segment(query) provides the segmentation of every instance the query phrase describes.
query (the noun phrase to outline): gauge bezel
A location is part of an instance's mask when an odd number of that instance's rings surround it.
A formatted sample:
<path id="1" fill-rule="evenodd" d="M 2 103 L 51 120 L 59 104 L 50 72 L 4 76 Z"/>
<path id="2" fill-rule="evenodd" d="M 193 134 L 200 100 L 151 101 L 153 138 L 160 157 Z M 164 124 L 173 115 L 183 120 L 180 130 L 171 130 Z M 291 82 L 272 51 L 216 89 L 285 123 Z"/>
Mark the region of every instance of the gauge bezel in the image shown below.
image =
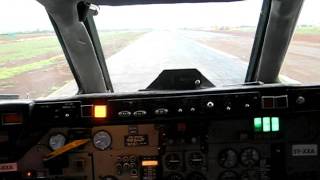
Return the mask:
<path id="1" fill-rule="evenodd" d="M 249 174 L 248 175 L 250 174 L 247 172 L 252 171 L 256 172 L 255 173 L 255 175 L 259 176 L 258 171 L 254 169 L 246 169 L 244 170 L 243 170 L 239 176 L 239 179 L 242 179 L 245 174 Z M 259 178 L 258 177 L 258 179 L 259 179 Z"/>
<path id="2" fill-rule="evenodd" d="M 239 161 L 241 164 L 242 165 L 245 167 L 252 167 L 256 165 L 259 161 L 260 160 L 261 160 L 261 153 L 260 152 L 257 148 L 253 147 L 247 147 L 245 148 L 244 148 L 240 151 L 239 156 Z M 242 158 L 241 159 L 243 152 L 244 154 L 245 149 L 246 151 L 247 149 L 251 149 L 255 150 L 258 154 L 259 158 L 259 160 L 256 162 L 255 163 L 253 166 L 250 166 L 243 163 Z"/>
<path id="3" fill-rule="evenodd" d="M 202 152 L 198 151 L 193 151 L 188 153 L 186 158 L 188 167 L 192 168 L 190 169 L 198 170 L 206 166 L 206 158 L 204 154 Z M 202 159 L 201 164 L 194 166 L 196 165 L 192 165 L 190 159 L 191 161 L 191 155 L 193 155 L 194 154 L 198 154 L 200 155 Z"/>
<path id="4" fill-rule="evenodd" d="M 183 156 L 178 152 L 168 152 L 168 153 L 164 155 L 163 160 L 164 160 L 164 164 L 165 168 L 171 171 L 177 171 L 181 169 L 183 165 Z M 167 161 L 168 159 L 167 158 L 171 155 L 176 155 L 179 159 L 179 163 L 175 166 L 174 167 L 174 168 L 168 166 L 168 162 Z"/>
<path id="5" fill-rule="evenodd" d="M 189 180 L 194 178 L 190 178 L 194 175 L 198 175 L 198 177 L 202 177 L 204 179 L 202 180 L 207 180 L 207 178 L 203 173 L 196 171 L 194 171 L 190 173 L 186 176 L 186 178 L 184 179 Z"/>
<path id="6" fill-rule="evenodd" d="M 113 180 L 118 180 L 118 178 L 114 176 L 110 175 L 106 175 L 108 176 L 104 176 L 103 178 L 108 179 L 109 178 Z"/>
<path id="7" fill-rule="evenodd" d="M 62 135 L 64 137 L 65 141 L 65 142 L 63 146 L 60 147 L 62 147 L 67 144 L 68 140 L 67 136 L 63 133 L 61 132 L 53 132 L 55 133 L 51 133 L 49 136 L 47 143 L 48 146 L 51 151 L 55 151 L 56 149 L 52 148 L 50 144 L 50 141 L 53 136 Z M 60 148 L 56 148 L 58 149 Z"/>
<path id="8" fill-rule="evenodd" d="M 183 179 L 181 180 L 184 180 L 185 179 L 183 175 L 181 173 L 177 172 L 171 172 L 173 173 L 168 173 L 170 174 L 166 175 L 165 180 L 169 180 L 170 177 L 174 175 L 179 176 Z"/>
<path id="9" fill-rule="evenodd" d="M 220 174 L 218 176 L 218 180 L 221 180 L 223 174 L 227 173 L 228 172 L 233 173 L 236 177 L 237 180 L 238 178 L 239 180 L 240 176 L 236 171 L 232 170 L 227 170 L 220 172 Z"/>
<path id="10" fill-rule="evenodd" d="M 95 132 L 92 137 L 92 141 L 93 147 L 94 147 L 98 150 L 103 151 L 110 149 L 111 149 L 112 144 L 113 140 L 111 134 L 106 130 L 99 130 Z M 104 132 L 108 134 L 110 138 L 110 142 L 109 146 L 108 146 L 104 149 L 102 149 L 98 148 L 95 144 L 94 138 L 98 133 L 102 133 L 100 132 Z"/>
<path id="11" fill-rule="evenodd" d="M 227 149 L 223 149 L 219 152 L 218 157 L 218 163 L 220 166 L 221 167 L 227 169 L 229 169 L 237 167 L 239 164 L 240 159 L 238 158 L 240 158 L 239 154 L 240 156 L 239 152 L 232 148 L 225 148 Z M 220 158 L 223 153 L 227 151 L 229 151 L 229 150 L 233 151 L 235 154 L 237 159 L 235 160 L 237 160 L 235 164 L 234 165 L 230 167 L 226 167 L 220 162 Z"/>

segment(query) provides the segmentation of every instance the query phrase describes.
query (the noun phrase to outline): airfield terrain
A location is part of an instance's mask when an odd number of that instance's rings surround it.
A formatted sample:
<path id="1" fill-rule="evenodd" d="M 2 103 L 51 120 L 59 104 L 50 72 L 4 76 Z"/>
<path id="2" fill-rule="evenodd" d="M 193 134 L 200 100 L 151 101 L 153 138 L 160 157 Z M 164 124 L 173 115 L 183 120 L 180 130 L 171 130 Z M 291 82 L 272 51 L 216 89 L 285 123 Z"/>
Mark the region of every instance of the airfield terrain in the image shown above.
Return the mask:
<path id="1" fill-rule="evenodd" d="M 254 33 L 250 32 L 237 30 L 231 31 L 211 31 L 179 30 L 177 31 L 149 32 L 135 31 L 105 32 L 101 33 L 100 36 L 111 77 L 117 91 L 121 91 L 127 83 L 131 84 L 132 89 L 144 88 L 160 73 L 163 68 L 189 68 L 193 67 L 197 68 L 215 84 L 218 86 L 242 82 L 244 77 L 248 61 L 250 56 Z M 21 98 L 31 97 L 32 98 L 45 97 L 73 80 L 73 77 L 54 33 L 40 33 L 5 35 L 0 35 L 0 93 L 11 94 L 19 94 Z M 320 83 L 320 31 L 304 31 L 296 34 L 290 46 L 281 74 L 285 75 L 291 78 L 304 83 Z M 123 74 L 127 74 L 130 78 L 130 82 L 125 82 Z M 144 77 L 142 86 L 136 86 L 139 82 L 140 77 Z M 130 72 L 136 72 L 136 77 L 131 76 Z M 141 73 L 138 72 L 139 68 Z"/>

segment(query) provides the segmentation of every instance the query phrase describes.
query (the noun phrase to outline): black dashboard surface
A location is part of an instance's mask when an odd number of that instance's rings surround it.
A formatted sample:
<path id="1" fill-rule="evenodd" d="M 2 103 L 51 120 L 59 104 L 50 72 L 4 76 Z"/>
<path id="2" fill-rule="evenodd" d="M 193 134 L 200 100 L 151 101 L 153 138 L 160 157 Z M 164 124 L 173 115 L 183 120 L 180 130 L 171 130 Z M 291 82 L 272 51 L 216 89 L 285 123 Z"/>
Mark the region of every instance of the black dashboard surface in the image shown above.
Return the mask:
<path id="1" fill-rule="evenodd" d="M 133 94 L 107 94 L 81 95 L 66 99 L 36 101 L 32 103 L 31 117 L 32 121 L 37 121 L 36 125 L 43 125 L 47 124 L 54 125 L 66 125 L 69 123 L 76 126 L 95 125 L 139 123 L 162 123 L 166 121 L 181 120 L 196 120 L 203 118 L 213 120 L 234 117 L 244 117 L 274 113 L 279 114 L 288 114 L 302 112 L 318 111 L 320 107 L 319 100 L 319 87 L 315 86 L 276 86 L 246 87 L 238 89 L 231 88 L 227 89 L 217 89 L 198 91 L 192 91 L 152 92 L 141 92 Z M 93 115 L 93 105 L 107 105 L 107 118 L 96 121 L 92 121 Z"/>
<path id="2" fill-rule="evenodd" d="M 88 159 L 90 166 L 83 169 L 84 179 L 107 179 L 111 177 L 118 179 L 245 179 L 320 179 L 320 162 L 318 152 L 320 123 L 318 119 L 320 111 L 320 86 L 297 86 L 270 85 L 266 86 L 247 86 L 239 88 L 232 87 L 221 89 L 213 89 L 197 91 L 139 92 L 132 94 L 106 94 L 78 95 L 70 98 L 50 100 L 24 100 L 0 101 L 1 124 L 0 129 L 0 165 L 16 161 L 20 166 L 17 171 L 20 176 L 30 167 L 28 157 L 42 157 L 36 147 L 46 142 L 53 132 L 63 132 L 68 141 L 87 138 L 94 142 L 94 137 L 99 131 L 108 132 L 111 148 L 99 150 L 91 145 L 87 145 L 81 149 L 72 151 L 78 155 L 68 154 L 70 164 L 60 168 L 67 170 L 59 176 L 64 177 L 75 176 L 74 168 L 70 165 L 73 157 L 77 163 L 79 159 Z M 44 166 L 40 160 L 38 165 L 31 169 L 38 172 L 50 172 L 45 176 L 52 179 L 57 176 L 50 167 Z M 159 164 L 157 168 L 146 168 L 138 163 L 155 159 Z M 137 158 L 138 165 L 126 166 L 126 160 L 118 160 L 128 156 Z M 101 165 L 110 167 L 109 171 L 101 169 Z M 94 161 L 95 157 L 101 160 L 102 165 Z M 143 147 L 149 151 L 142 151 Z"/>

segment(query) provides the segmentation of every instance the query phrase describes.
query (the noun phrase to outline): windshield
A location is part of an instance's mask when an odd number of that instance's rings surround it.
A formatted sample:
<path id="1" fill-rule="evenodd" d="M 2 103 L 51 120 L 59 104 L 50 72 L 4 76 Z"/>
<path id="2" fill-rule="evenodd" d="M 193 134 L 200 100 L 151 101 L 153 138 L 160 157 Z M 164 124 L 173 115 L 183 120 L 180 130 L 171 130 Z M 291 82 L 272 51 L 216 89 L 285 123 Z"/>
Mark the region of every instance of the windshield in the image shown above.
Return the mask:
<path id="1" fill-rule="evenodd" d="M 318 9 L 320 6 L 320 1 L 316 0 L 305 0 L 304 4 L 298 21 L 294 35 L 291 42 L 287 53 L 280 73 L 283 75 L 279 78 L 286 79 L 293 79 L 301 83 L 308 84 L 319 84 L 320 80 L 320 13 Z"/>
<path id="2" fill-rule="evenodd" d="M 34 0 L 11 0 L 2 2 L 0 14 L 1 19 L 0 22 L 0 99 L 5 98 L 14 98 L 17 96 L 4 96 L 4 94 L 13 94 L 17 95 L 21 98 L 36 98 L 52 96 L 52 97 L 75 94 L 77 91 L 76 83 L 73 82 L 73 77 L 58 40 L 50 22 L 44 7 Z M 60 92 L 59 89 L 67 84 L 71 85 L 68 91 Z M 9 7 L 14 7 L 13 9 Z"/>
<path id="3" fill-rule="evenodd" d="M 98 31 L 100 37 L 112 83 L 116 92 L 130 92 L 144 89 L 150 85 L 163 70 L 174 69 L 196 69 L 202 73 L 208 80 L 216 86 L 221 86 L 233 84 L 240 84 L 244 82 L 256 29 L 258 22 L 262 4 L 262 0 L 247 0 L 242 2 L 185 4 L 123 6 L 119 7 L 101 6 L 99 14 L 95 16 L 95 20 Z"/>

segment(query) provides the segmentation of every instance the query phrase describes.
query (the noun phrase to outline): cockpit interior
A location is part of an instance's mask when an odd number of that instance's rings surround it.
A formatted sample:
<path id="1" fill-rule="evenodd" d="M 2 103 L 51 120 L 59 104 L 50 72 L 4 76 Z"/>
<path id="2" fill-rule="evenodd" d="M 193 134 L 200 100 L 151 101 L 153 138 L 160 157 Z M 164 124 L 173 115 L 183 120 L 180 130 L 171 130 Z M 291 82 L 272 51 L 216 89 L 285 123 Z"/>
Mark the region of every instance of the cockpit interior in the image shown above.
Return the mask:
<path id="1" fill-rule="evenodd" d="M 256 29 L 252 33 L 252 47 L 247 55 L 248 62 L 242 62 L 226 52 L 236 47 L 222 43 L 238 41 L 236 33 L 229 36 L 216 32 L 212 34 L 203 29 L 199 34 L 193 29 L 181 29 L 174 31 L 170 28 L 159 31 L 150 30 L 121 51 L 108 58 L 106 53 L 114 50 L 105 46 L 103 41 L 108 40 L 109 36 L 100 36 L 112 30 L 99 30 L 99 25 L 107 18 L 95 19 L 107 8 L 147 6 L 150 17 L 157 8 L 166 9 L 171 14 L 170 5 L 179 5 L 188 6 L 189 10 L 199 5 L 210 6 L 229 5 L 233 3 L 244 3 L 251 0 L 238 1 L 231 0 L 37 0 L 33 2 L 43 9 L 61 48 L 66 66 L 72 74 L 73 81 L 68 81 L 66 86 L 55 88 L 54 93 L 60 96 L 18 97 L 15 90 L 5 92 L 5 81 L 9 77 L 18 78 L 10 73 L 13 68 L 17 74 L 20 69 L 13 67 L 17 61 L 5 65 L 10 57 L 3 53 L 10 44 L 4 41 L 0 32 L 0 72 L 0 153 L 0 180 L 38 180 L 229 180 L 320 180 L 320 160 L 319 156 L 320 132 L 320 85 L 304 83 L 296 78 L 283 78 L 281 69 L 285 63 L 286 54 L 295 54 L 288 50 L 291 44 L 298 46 L 293 37 L 298 26 L 299 16 L 308 0 L 261 0 L 257 8 Z M 186 37 L 212 36 L 212 40 L 222 38 L 228 39 L 212 45 L 218 49 L 223 46 L 222 50 L 213 50 Z M 50 65 L 41 64 L 23 65 L 23 70 L 33 68 L 54 67 L 52 58 L 45 61 Z M 45 75 L 51 70 L 43 70 L 38 78 L 43 80 L 37 87 L 43 86 L 51 80 Z M 296 47 L 295 53 L 302 51 L 311 55 L 306 57 L 311 59 L 320 49 L 306 52 Z M 116 16 L 110 16 L 112 22 L 122 28 L 118 23 L 123 18 Z M 44 35 L 37 38 L 42 44 L 38 48 L 49 42 Z M 320 48 L 320 38 L 313 41 L 312 49 Z M 228 21 L 222 14 L 215 23 L 222 24 Z M 127 9 L 122 9 L 120 14 L 127 13 L 137 19 L 134 13 Z M 242 27 L 244 39 L 251 27 Z M 27 88 L 28 77 L 33 80 L 31 71 L 23 81 Z M 183 53 L 194 52 L 199 54 L 189 57 Z M 315 70 L 302 68 L 297 70 L 310 72 Z M 152 19 L 156 24 L 160 24 L 161 19 Z M 221 25 L 218 31 L 225 31 L 226 27 Z M 189 12 L 192 16 L 197 16 L 196 12 Z M 112 8 L 104 11 L 112 13 Z M 15 43 L 24 42 L 15 39 Z M 20 90 L 25 85 L 19 84 Z M 60 71 L 56 70 L 56 78 Z M 238 53 L 244 53 L 239 48 Z M 76 90 L 70 86 L 77 86 Z"/>

